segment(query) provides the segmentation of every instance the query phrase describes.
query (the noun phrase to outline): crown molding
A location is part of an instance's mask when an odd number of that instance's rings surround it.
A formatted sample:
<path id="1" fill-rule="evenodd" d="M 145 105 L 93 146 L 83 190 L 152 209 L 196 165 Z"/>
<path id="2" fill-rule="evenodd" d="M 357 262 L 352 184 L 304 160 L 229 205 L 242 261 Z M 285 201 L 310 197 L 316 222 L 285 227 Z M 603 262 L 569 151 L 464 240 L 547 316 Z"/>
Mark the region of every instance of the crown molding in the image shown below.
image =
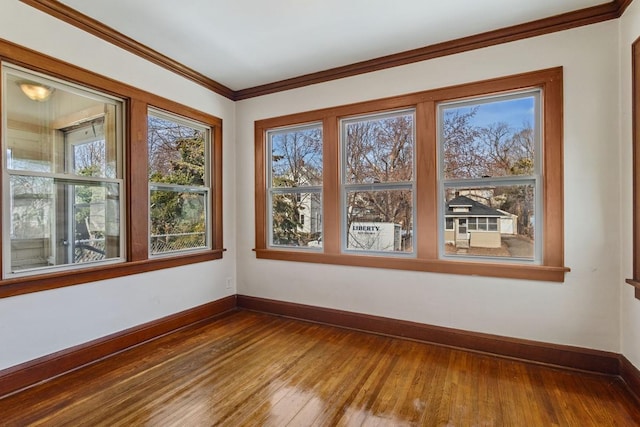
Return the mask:
<path id="1" fill-rule="evenodd" d="M 71 8 L 55 0 L 19 0 L 22 2 L 74 26 L 201 85 L 206 88 L 227 98 L 236 101 L 265 95 L 390 68 L 509 42 L 542 35 L 619 18 L 634 0 L 615 0 L 603 4 L 521 24 L 490 31 L 377 58 L 266 84 L 235 91 L 192 69 Z"/>
<path id="2" fill-rule="evenodd" d="M 525 23 L 477 34 L 373 59 L 280 81 L 236 91 L 235 99 L 240 100 L 260 96 L 367 73 L 445 56 L 514 41 L 619 18 L 633 0 L 615 0 L 608 3 Z"/>
<path id="3" fill-rule="evenodd" d="M 19 0 L 24 3 L 89 33 L 140 57 L 199 84 L 204 87 L 229 99 L 234 100 L 235 92 L 231 89 L 200 73 L 164 55 L 96 20 L 56 0 Z"/>

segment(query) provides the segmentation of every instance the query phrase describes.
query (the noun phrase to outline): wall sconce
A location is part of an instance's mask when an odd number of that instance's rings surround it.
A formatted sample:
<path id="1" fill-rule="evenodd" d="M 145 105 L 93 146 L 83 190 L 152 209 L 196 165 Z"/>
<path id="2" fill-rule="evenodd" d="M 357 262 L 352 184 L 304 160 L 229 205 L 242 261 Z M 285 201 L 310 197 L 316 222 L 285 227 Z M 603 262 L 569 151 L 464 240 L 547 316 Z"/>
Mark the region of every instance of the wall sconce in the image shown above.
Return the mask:
<path id="1" fill-rule="evenodd" d="M 35 101 L 42 102 L 46 101 L 54 91 L 54 89 L 50 87 L 41 84 L 28 81 L 22 81 L 17 83 L 20 88 L 25 95 L 30 99 Z"/>

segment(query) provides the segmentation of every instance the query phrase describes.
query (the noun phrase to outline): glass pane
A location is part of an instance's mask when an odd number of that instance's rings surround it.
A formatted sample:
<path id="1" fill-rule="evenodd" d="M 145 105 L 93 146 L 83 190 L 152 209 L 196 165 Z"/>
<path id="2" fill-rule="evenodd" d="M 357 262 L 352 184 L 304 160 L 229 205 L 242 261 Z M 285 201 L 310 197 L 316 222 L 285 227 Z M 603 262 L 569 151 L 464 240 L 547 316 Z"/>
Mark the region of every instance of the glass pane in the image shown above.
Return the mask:
<path id="1" fill-rule="evenodd" d="M 11 271 L 16 272 L 41 267 L 75 264 L 111 259 L 120 257 L 120 238 L 119 234 L 120 210 L 119 183 L 86 182 L 29 176 L 13 175 L 10 179 L 10 215 Z"/>
<path id="2" fill-rule="evenodd" d="M 150 182 L 186 185 L 207 185 L 205 172 L 206 164 L 206 143 L 208 139 L 208 131 L 149 114 L 148 121 L 149 178 Z"/>
<path id="3" fill-rule="evenodd" d="M 298 128 L 269 132 L 269 138 L 271 150 L 271 170 L 272 176 L 271 187 L 290 187 L 313 186 L 322 184 L 322 143 L 322 126 Z"/>
<path id="4" fill-rule="evenodd" d="M 364 192 L 354 191 L 347 193 L 347 231 L 346 248 L 350 250 L 413 252 L 413 196 L 410 190 L 389 190 L 387 191 L 368 191 Z"/>
<path id="5" fill-rule="evenodd" d="M 102 118 L 64 132 L 66 144 L 69 148 L 69 173 L 83 176 L 104 177 L 115 178 L 115 172 L 106 161 L 108 156 L 104 132 L 104 119 Z"/>
<path id="6" fill-rule="evenodd" d="M 118 159 L 117 147 L 118 143 L 119 103 L 84 90 L 41 77 L 6 69 L 3 89 L 7 93 L 4 108 L 7 126 L 5 148 L 8 155 L 7 167 L 12 170 L 52 173 L 61 173 L 108 178 L 117 178 L 119 173 L 117 169 Z M 37 93 L 44 94 L 41 98 L 37 98 Z"/>
<path id="7" fill-rule="evenodd" d="M 320 192 L 308 192 L 306 193 L 272 193 L 271 198 L 272 202 L 271 211 L 271 246 L 322 247 L 322 209 Z"/>
<path id="8" fill-rule="evenodd" d="M 521 185 L 501 186 L 497 185 L 483 188 L 446 188 L 445 225 L 452 219 L 454 230 L 444 230 L 445 254 L 452 255 L 502 257 L 534 259 L 534 221 L 535 197 L 533 185 Z M 471 226 L 477 222 L 477 227 Z M 468 221 L 468 227 L 464 224 Z"/>
<path id="9" fill-rule="evenodd" d="M 445 229 L 448 230 L 453 230 L 454 225 L 453 224 L 453 218 L 451 218 L 447 217 L 445 223 Z"/>
<path id="10" fill-rule="evenodd" d="M 398 114 L 344 121 L 342 138 L 345 146 L 345 182 L 350 183 L 375 183 L 411 181 L 413 176 L 414 141 L 415 137 L 413 112 Z"/>
<path id="11" fill-rule="evenodd" d="M 196 192 L 190 192 L 177 189 L 152 189 L 150 191 L 150 209 L 151 225 L 150 248 L 151 255 L 206 247 L 207 221 L 206 217 L 207 195 L 206 191 Z"/>
<path id="12" fill-rule="evenodd" d="M 445 179 L 479 178 L 534 174 L 535 164 L 535 148 L 537 144 L 536 120 L 537 98 L 536 94 L 526 94 L 518 98 L 500 99 L 488 102 L 480 100 L 476 103 L 466 103 L 462 106 L 450 105 L 442 106 L 441 138 L 444 174 Z"/>

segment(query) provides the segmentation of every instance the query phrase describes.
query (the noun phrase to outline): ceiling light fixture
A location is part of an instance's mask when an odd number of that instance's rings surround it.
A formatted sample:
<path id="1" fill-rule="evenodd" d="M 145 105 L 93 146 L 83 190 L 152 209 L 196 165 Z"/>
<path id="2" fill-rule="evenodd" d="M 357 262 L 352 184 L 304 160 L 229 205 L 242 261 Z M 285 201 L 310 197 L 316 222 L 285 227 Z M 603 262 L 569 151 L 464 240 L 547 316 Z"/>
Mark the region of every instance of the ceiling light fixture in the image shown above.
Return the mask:
<path id="1" fill-rule="evenodd" d="M 49 87 L 42 84 L 28 81 L 22 81 L 17 83 L 20 88 L 25 95 L 30 99 L 35 101 L 42 102 L 46 101 L 54 91 L 54 88 Z"/>

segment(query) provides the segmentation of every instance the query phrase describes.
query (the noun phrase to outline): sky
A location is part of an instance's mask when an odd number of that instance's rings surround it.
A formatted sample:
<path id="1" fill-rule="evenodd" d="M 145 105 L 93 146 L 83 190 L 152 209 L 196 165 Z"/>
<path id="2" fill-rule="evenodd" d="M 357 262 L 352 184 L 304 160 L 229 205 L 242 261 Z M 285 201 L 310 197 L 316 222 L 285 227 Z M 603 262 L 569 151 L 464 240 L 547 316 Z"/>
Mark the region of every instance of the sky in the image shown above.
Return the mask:
<path id="1" fill-rule="evenodd" d="M 475 105 L 479 108 L 470 123 L 474 125 L 484 127 L 490 124 L 500 122 L 505 122 L 511 127 L 515 129 L 519 129 L 523 127 L 523 123 L 527 123 L 532 125 L 535 123 L 534 116 L 535 98 L 532 96 L 513 99 L 501 100 L 483 104 L 467 105 L 456 108 L 447 108 L 446 111 L 457 111 L 462 114 L 471 110 Z"/>

